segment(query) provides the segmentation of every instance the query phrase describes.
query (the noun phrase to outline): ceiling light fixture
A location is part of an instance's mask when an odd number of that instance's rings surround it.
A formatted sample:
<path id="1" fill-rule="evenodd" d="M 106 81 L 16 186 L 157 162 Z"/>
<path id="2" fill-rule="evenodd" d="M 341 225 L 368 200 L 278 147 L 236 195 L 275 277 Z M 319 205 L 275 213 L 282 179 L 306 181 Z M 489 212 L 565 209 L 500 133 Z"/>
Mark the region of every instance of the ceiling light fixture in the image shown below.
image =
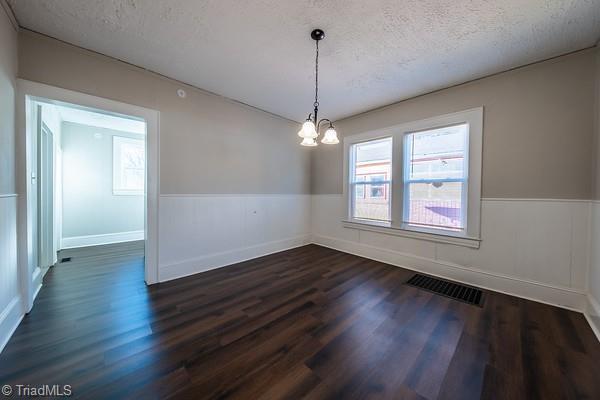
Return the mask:
<path id="1" fill-rule="evenodd" d="M 325 118 L 318 120 L 318 108 L 319 104 L 318 99 L 318 70 L 319 48 L 319 41 L 325 37 L 324 31 L 320 29 L 316 29 L 311 32 L 311 38 L 315 40 L 316 46 L 315 71 L 315 97 L 313 113 L 309 114 L 307 119 L 303 124 L 298 134 L 303 139 L 301 143 L 302 146 L 317 146 L 318 144 L 316 140 L 320 133 L 321 123 L 328 123 L 329 125 L 320 143 L 329 144 L 335 144 L 339 143 L 336 130 L 334 128 L 333 124 L 330 120 Z"/>

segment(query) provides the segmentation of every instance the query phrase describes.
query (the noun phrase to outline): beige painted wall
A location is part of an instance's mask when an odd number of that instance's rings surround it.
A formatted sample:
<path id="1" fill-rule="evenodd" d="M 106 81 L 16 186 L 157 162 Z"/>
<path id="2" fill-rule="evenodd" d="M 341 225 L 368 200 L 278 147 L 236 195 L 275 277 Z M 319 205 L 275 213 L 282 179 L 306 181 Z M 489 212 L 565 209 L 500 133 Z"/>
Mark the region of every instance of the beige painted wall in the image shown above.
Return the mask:
<path id="1" fill-rule="evenodd" d="M 0 194 L 8 194 L 15 193 L 15 161 L 14 157 L 15 149 L 15 80 L 17 73 L 17 34 L 3 8 L 0 5 Z"/>
<path id="2" fill-rule="evenodd" d="M 113 137 L 123 137 L 144 140 L 144 135 L 69 122 L 62 122 L 60 145 L 62 150 L 62 238 L 83 236 L 111 234 L 144 230 L 144 195 L 121 195 L 113 193 Z"/>
<path id="3" fill-rule="evenodd" d="M 485 107 L 482 187 L 483 197 L 502 198 L 542 198 L 591 199 L 593 122 L 594 118 L 594 50 L 587 50 L 518 69 L 405 101 L 340 121 L 335 125 L 342 136 L 374 130 L 406 122 L 481 106 Z M 342 193 L 342 146 L 319 146 L 312 155 L 312 194 Z"/>
<path id="4" fill-rule="evenodd" d="M 295 135 L 297 124 L 182 84 L 118 61 L 24 30 L 20 34 L 19 77 L 156 109 L 161 112 L 161 193 L 342 193 L 342 146 L 321 146 L 313 150 L 299 147 Z M 483 184 L 483 197 L 522 198 L 591 198 L 594 98 L 594 50 L 587 50 L 402 102 L 340 121 L 336 125 L 342 136 L 483 105 L 485 109 Z M 178 98 L 175 91 L 182 86 L 189 93 L 186 99 Z"/>
<path id="5" fill-rule="evenodd" d="M 19 77 L 60 87 L 158 110 L 160 114 L 160 193 L 165 194 L 193 194 L 270 193 L 293 194 L 310 193 L 310 150 L 299 146 L 296 134 L 298 127 L 296 123 L 185 85 L 119 61 L 22 29 L 19 35 Z M 176 90 L 183 87 L 187 93 L 186 99 L 178 98 Z"/>
<path id="6" fill-rule="evenodd" d="M 0 316 L 0 351 L 7 338 L 22 312 L 20 304 L 17 300 L 19 295 L 19 280 L 18 276 L 16 239 L 17 229 L 17 201 L 15 183 L 15 83 L 17 71 L 17 32 L 12 25 L 1 4 L 0 5 Z"/>

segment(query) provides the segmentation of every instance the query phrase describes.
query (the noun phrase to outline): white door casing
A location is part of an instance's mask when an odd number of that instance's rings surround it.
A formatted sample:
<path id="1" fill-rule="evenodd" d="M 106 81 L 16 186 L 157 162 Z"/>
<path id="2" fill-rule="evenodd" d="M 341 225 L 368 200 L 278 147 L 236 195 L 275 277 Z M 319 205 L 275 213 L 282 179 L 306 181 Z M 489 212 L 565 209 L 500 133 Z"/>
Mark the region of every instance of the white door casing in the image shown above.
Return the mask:
<path id="1" fill-rule="evenodd" d="M 132 117 L 146 122 L 146 155 L 145 232 L 145 280 L 148 285 L 158 282 L 158 213 L 159 191 L 159 112 L 154 110 L 35 82 L 19 79 L 17 83 L 17 133 L 16 144 L 18 208 L 18 258 L 20 283 L 25 312 L 30 312 L 37 293 L 41 287 L 41 273 L 36 252 L 37 247 L 35 230 L 37 225 L 37 179 L 36 118 L 37 113 L 35 107 L 37 102 L 60 104 L 65 103 L 117 115 Z"/>

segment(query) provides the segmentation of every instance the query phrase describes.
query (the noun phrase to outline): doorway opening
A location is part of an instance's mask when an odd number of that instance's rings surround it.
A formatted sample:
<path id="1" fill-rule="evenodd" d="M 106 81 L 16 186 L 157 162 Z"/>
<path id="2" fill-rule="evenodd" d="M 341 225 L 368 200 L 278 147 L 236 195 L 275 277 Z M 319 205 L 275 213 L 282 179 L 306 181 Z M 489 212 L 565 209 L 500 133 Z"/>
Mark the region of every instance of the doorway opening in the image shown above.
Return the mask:
<path id="1" fill-rule="evenodd" d="M 136 118 L 108 114 L 102 110 L 82 108 L 74 105 L 38 99 L 33 101 L 37 109 L 38 130 L 36 130 L 37 164 L 37 257 L 43 276 L 49 267 L 59 262 L 68 262 L 75 256 L 90 256 L 123 251 L 124 247 L 143 253 L 144 227 L 145 138 L 146 134 L 146 122 Z"/>
<path id="2" fill-rule="evenodd" d="M 44 275 L 52 266 L 79 260 L 84 267 L 88 258 L 128 256 L 137 255 L 144 262 L 144 281 L 149 285 L 158 281 L 157 253 L 158 161 L 158 113 L 152 110 L 27 81 L 21 81 L 17 111 L 23 134 L 17 144 L 17 151 L 26 156 L 18 164 L 20 189 L 19 237 L 25 239 L 19 249 L 23 295 L 27 312 L 31 309 L 34 300 L 42 285 Z"/>

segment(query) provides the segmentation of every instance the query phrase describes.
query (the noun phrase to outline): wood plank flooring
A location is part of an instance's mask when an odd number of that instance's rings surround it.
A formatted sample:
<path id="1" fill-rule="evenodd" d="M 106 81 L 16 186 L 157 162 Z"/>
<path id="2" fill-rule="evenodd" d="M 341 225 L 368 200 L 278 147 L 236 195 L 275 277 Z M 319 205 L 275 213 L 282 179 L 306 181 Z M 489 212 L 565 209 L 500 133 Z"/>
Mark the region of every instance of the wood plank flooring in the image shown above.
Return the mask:
<path id="1" fill-rule="evenodd" d="M 75 254 L 71 262 L 60 264 L 50 270 L 32 312 L 24 320 L 0 356 L 0 384 L 69 384 L 76 398 L 289 399 L 600 399 L 600 345 L 581 314 L 488 291 L 483 309 L 404 285 L 413 272 L 318 246 L 310 245 L 150 287 L 144 285 L 141 252 L 106 252 L 97 255 Z"/>

